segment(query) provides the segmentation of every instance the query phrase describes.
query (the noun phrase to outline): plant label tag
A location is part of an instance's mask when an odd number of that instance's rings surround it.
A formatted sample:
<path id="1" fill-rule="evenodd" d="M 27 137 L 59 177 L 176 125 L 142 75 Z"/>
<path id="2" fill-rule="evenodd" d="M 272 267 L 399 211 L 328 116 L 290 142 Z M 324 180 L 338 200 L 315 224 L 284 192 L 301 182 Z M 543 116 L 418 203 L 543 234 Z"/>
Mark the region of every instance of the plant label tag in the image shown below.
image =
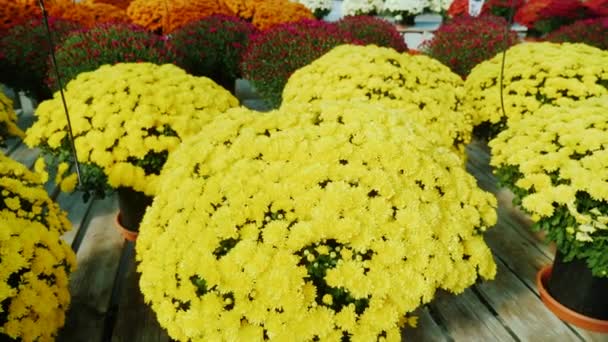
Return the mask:
<path id="1" fill-rule="evenodd" d="M 470 16 L 477 17 L 480 15 L 482 8 L 484 4 L 485 0 L 469 0 L 468 3 L 468 11 Z"/>

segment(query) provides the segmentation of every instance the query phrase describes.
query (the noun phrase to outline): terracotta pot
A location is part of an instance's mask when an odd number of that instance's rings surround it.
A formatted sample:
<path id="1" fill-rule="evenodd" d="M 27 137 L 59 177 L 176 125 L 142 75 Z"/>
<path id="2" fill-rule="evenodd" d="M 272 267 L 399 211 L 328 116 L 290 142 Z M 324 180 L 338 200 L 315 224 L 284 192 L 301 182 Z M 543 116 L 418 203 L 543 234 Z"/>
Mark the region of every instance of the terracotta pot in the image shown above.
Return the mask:
<path id="1" fill-rule="evenodd" d="M 607 278 L 589 278 L 584 274 L 573 277 L 579 270 L 563 272 L 563 268 L 580 267 L 576 262 L 572 265 L 562 262 L 560 252 L 556 257 L 556 271 L 553 275 L 554 265 L 545 266 L 537 273 L 536 282 L 542 300 L 549 310 L 562 320 L 584 329 L 608 334 L 608 320 L 603 318 L 607 311 L 606 301 L 608 297 Z M 592 316 L 600 316 L 600 318 Z"/>
<path id="2" fill-rule="evenodd" d="M 115 225 L 118 230 L 125 239 L 129 241 L 136 241 L 139 232 L 130 230 L 124 227 L 121 222 L 121 212 L 117 213 L 117 214 L 115 218 Z"/>
<path id="3" fill-rule="evenodd" d="M 151 205 L 153 198 L 144 194 L 144 193 L 136 191 L 130 188 L 117 188 L 119 209 L 120 213 L 122 226 L 129 230 L 137 232 L 142 219 L 148 206 Z"/>

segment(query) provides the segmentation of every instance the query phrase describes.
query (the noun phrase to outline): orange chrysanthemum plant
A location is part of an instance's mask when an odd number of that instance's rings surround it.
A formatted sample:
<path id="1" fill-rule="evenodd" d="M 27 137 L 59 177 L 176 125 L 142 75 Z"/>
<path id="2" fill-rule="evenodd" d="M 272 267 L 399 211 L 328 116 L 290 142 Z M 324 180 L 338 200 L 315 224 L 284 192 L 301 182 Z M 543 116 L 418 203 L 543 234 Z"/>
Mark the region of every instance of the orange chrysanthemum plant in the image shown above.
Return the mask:
<path id="1" fill-rule="evenodd" d="M 223 0 L 199 0 L 195 1 L 189 0 L 181 0 L 169 4 L 169 15 L 165 18 L 163 30 L 163 33 L 171 33 L 191 22 L 197 21 L 212 15 L 233 15 L 233 13 L 225 4 Z"/>
<path id="2" fill-rule="evenodd" d="M 112 23 L 119 22 L 126 23 L 130 22 L 129 18 L 126 14 L 125 11 L 115 6 L 103 3 L 86 2 L 80 3 L 74 3 L 69 0 L 61 0 L 53 3 L 48 10 L 51 16 L 80 23 L 84 27 L 93 27 L 99 24 L 106 23 Z"/>
<path id="3" fill-rule="evenodd" d="M 259 5 L 264 3 L 264 0 L 224 0 L 225 5 L 234 13 L 234 15 L 246 20 L 251 20 L 254 16 L 256 10 Z"/>
<path id="4" fill-rule="evenodd" d="M 285 0 L 267 0 L 269 1 L 260 2 L 256 9 L 252 19 L 252 23 L 257 29 L 264 30 L 276 25 L 286 23 L 296 22 L 308 19 L 314 20 L 315 16 L 310 10 L 300 3 L 296 3 Z"/>
<path id="5" fill-rule="evenodd" d="M 211 15 L 218 14 L 233 15 L 232 11 L 220 0 L 178 0 L 174 1 L 160 0 L 133 0 L 127 9 L 127 14 L 132 22 L 151 31 L 159 33 L 170 33 L 188 23 Z"/>
<path id="6" fill-rule="evenodd" d="M 41 13 L 37 3 L 35 0 L 0 0 L 0 32 L 6 31 L 13 27 L 24 23 L 36 17 L 40 16 Z"/>
<path id="7" fill-rule="evenodd" d="M 163 19 L 168 11 L 166 0 L 133 0 L 127 9 L 127 14 L 132 22 L 150 31 L 158 32 L 162 31 Z"/>
<path id="8" fill-rule="evenodd" d="M 85 2 L 94 3 L 103 3 L 115 6 L 116 7 L 126 10 L 132 1 L 133 0 L 85 0 Z"/>

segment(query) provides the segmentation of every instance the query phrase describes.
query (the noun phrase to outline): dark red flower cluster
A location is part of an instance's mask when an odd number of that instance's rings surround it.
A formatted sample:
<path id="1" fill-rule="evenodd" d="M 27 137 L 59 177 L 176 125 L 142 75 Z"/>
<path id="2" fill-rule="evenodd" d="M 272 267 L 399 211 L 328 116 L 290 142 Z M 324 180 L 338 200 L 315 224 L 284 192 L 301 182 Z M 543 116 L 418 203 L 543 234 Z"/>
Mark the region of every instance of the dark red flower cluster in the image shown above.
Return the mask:
<path id="1" fill-rule="evenodd" d="M 229 90 L 233 90 L 234 82 L 240 75 L 239 65 L 243 54 L 248 45 L 250 36 L 257 31 L 252 24 L 237 17 L 220 15 L 213 15 L 188 24 L 173 32 L 171 40 L 176 56 L 177 64 L 191 74 L 197 76 L 205 76 L 212 79 Z"/>
<path id="2" fill-rule="evenodd" d="M 348 16 L 343 18 L 336 23 L 340 29 L 344 30 L 363 43 L 367 45 L 373 44 L 379 46 L 392 48 L 400 52 L 407 51 L 407 46 L 403 38 L 396 29 L 394 25 L 386 21 L 376 17 L 368 16 Z"/>
<path id="3" fill-rule="evenodd" d="M 50 52 L 47 31 L 42 19 L 32 19 L 24 24 L 15 26 L 4 36 L 0 40 L 0 51 L 5 57 L 3 70 L 0 70 L 0 83 L 4 83 L 17 90 L 24 90 L 37 100 L 43 100 L 50 97 L 51 93 L 44 82 L 47 72 L 47 62 Z M 79 29 L 80 25 L 76 23 L 50 17 L 49 23 L 55 44 L 61 42 L 69 32 Z"/>
<path id="4" fill-rule="evenodd" d="M 474 66 L 493 57 L 500 52 L 520 42 L 517 35 L 514 31 L 505 32 L 507 21 L 499 16 L 483 15 L 477 18 L 463 16 L 456 18 L 440 27 L 434 34 L 432 39 L 423 43 L 421 50 L 449 67 L 454 72 L 465 78 Z"/>
<path id="5" fill-rule="evenodd" d="M 256 89 L 272 107 L 278 107 L 281 102 L 281 94 L 288 79 L 294 71 L 310 63 L 338 45 L 347 44 L 361 44 L 354 37 L 340 29 L 335 24 L 321 21 L 307 20 L 299 22 L 279 25 L 255 35 L 251 39 L 248 50 L 243 57 L 241 68 L 244 77 L 250 81 Z"/>
<path id="6" fill-rule="evenodd" d="M 86 71 L 92 71 L 105 64 L 114 64 L 124 62 L 149 62 L 157 64 L 172 63 L 175 59 L 168 46 L 166 39 L 145 30 L 135 25 L 117 23 L 115 24 L 105 24 L 86 30 L 77 31 L 67 36 L 63 43 L 58 45 L 55 51 L 57 62 L 60 67 L 62 80 L 64 84 L 73 79 L 79 74 Z M 47 82 L 52 91 L 58 89 L 58 83 L 54 74 L 50 73 Z"/>
<path id="7" fill-rule="evenodd" d="M 548 41 L 560 43 L 564 42 L 581 43 L 597 47 L 601 49 L 608 50 L 608 17 L 603 18 L 589 19 L 578 21 L 570 25 L 565 26 L 549 34 L 546 38 Z"/>

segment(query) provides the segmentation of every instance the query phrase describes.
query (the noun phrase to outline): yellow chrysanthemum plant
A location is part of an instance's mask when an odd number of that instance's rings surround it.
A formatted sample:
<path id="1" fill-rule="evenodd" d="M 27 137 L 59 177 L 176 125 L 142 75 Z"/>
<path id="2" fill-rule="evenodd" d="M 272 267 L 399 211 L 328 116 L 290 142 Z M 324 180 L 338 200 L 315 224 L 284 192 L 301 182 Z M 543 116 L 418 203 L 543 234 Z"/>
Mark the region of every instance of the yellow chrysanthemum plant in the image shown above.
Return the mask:
<path id="1" fill-rule="evenodd" d="M 15 136 L 22 137 L 25 135 L 17 125 L 17 117 L 15 112 L 13 109 L 13 105 L 12 100 L 0 91 L 0 147 L 4 146 L 6 139 L 10 136 Z"/>
<path id="2" fill-rule="evenodd" d="M 440 288 L 459 293 L 480 277 L 494 278 L 496 266 L 481 234 L 496 221 L 495 198 L 477 188 L 475 180 L 462 169 L 460 157 L 446 147 L 436 146 L 423 137 L 424 128 L 402 122 L 403 115 L 376 104 L 320 103 L 321 109 L 308 110 L 314 105 L 285 105 L 279 110 L 267 113 L 252 113 L 245 109 L 232 109 L 204 128 L 205 133 L 189 138 L 168 159 L 157 197 L 144 218 L 136 247 L 141 290 L 172 338 L 181 341 L 335 340 L 372 341 L 381 338 L 399 342 L 400 328 L 416 321 L 410 314 L 419 306 L 432 300 L 436 290 Z"/>
<path id="3" fill-rule="evenodd" d="M 48 175 L 45 170 L 45 166 L 42 160 L 37 161 L 35 167 L 36 172 L 29 171 L 27 167 L 1 154 L 0 155 L 0 195 L 2 199 L 0 203 L 0 210 L 13 213 L 17 218 L 39 222 L 49 229 L 60 235 L 69 230 L 70 223 L 65 212 L 62 211 L 58 204 L 51 199 L 43 186 L 48 179 Z"/>
<path id="4" fill-rule="evenodd" d="M 117 189 L 120 196 L 122 190 L 131 197 L 153 197 L 156 192 L 160 171 L 168 156 L 181 142 L 183 138 L 196 133 L 215 116 L 232 107 L 238 106 L 238 100 L 228 92 L 207 78 L 191 76 L 181 69 L 171 64 L 161 65 L 146 63 L 124 63 L 112 65 L 105 65 L 94 71 L 83 73 L 68 84 L 65 94 L 70 113 L 77 156 L 82 166 L 83 189 L 102 195 L 111 189 Z M 66 126 L 67 122 L 60 95 L 56 93 L 54 98 L 40 104 L 36 111 L 37 120 L 27 132 L 26 143 L 30 146 L 39 146 L 54 156 L 60 162 L 71 161 L 72 157 Z M 136 223 L 125 225 L 129 229 Z"/>
<path id="5" fill-rule="evenodd" d="M 515 200 L 523 209 L 532 214 L 535 229 L 546 231 L 548 240 L 555 242 L 559 252 L 563 254 L 566 261 L 577 259 L 584 260 L 594 276 L 608 278 L 608 168 L 608 95 L 601 97 L 593 98 L 562 106 L 544 106 L 533 114 L 512 123 L 489 144 L 492 149 L 492 164 L 501 183 L 512 189 L 516 196 Z"/>
<path id="6" fill-rule="evenodd" d="M 500 74 L 502 59 L 502 53 L 488 61 L 482 62 L 473 69 L 465 82 L 465 94 L 463 110 L 472 117 L 475 128 L 475 135 L 490 140 L 514 121 L 517 121 L 528 115 L 533 114 L 544 105 L 561 105 L 574 103 L 580 100 L 608 93 L 608 52 L 583 44 L 573 44 L 567 43 L 559 44 L 543 42 L 516 45 L 507 50 L 505 63 L 503 83 L 503 96 L 506 117 L 503 113 L 500 98 Z"/>
<path id="7" fill-rule="evenodd" d="M 65 314 L 70 302 L 68 275 L 75 269 L 76 257 L 69 245 L 59 238 L 61 234 L 71 228 L 65 212 L 61 211 L 56 203 L 52 202 L 42 186 L 46 175 L 31 172 L 24 166 L 0 154 L 0 339 L 27 341 L 53 341 L 58 329 L 64 325 Z"/>
<path id="8" fill-rule="evenodd" d="M 343 45 L 335 48 L 310 64 L 298 70 L 289 78 L 282 95 L 284 103 L 311 103 L 327 100 L 349 100 L 375 102 L 394 108 L 404 108 L 411 118 L 427 127 L 431 131 L 438 132 L 440 140 L 435 142 L 447 146 L 455 146 L 459 151 L 464 151 L 464 145 L 470 141 L 473 126 L 471 120 L 459 110 L 463 95 L 463 80 L 441 63 L 424 55 L 413 55 L 398 52 L 392 49 L 371 45 L 365 46 Z"/>

